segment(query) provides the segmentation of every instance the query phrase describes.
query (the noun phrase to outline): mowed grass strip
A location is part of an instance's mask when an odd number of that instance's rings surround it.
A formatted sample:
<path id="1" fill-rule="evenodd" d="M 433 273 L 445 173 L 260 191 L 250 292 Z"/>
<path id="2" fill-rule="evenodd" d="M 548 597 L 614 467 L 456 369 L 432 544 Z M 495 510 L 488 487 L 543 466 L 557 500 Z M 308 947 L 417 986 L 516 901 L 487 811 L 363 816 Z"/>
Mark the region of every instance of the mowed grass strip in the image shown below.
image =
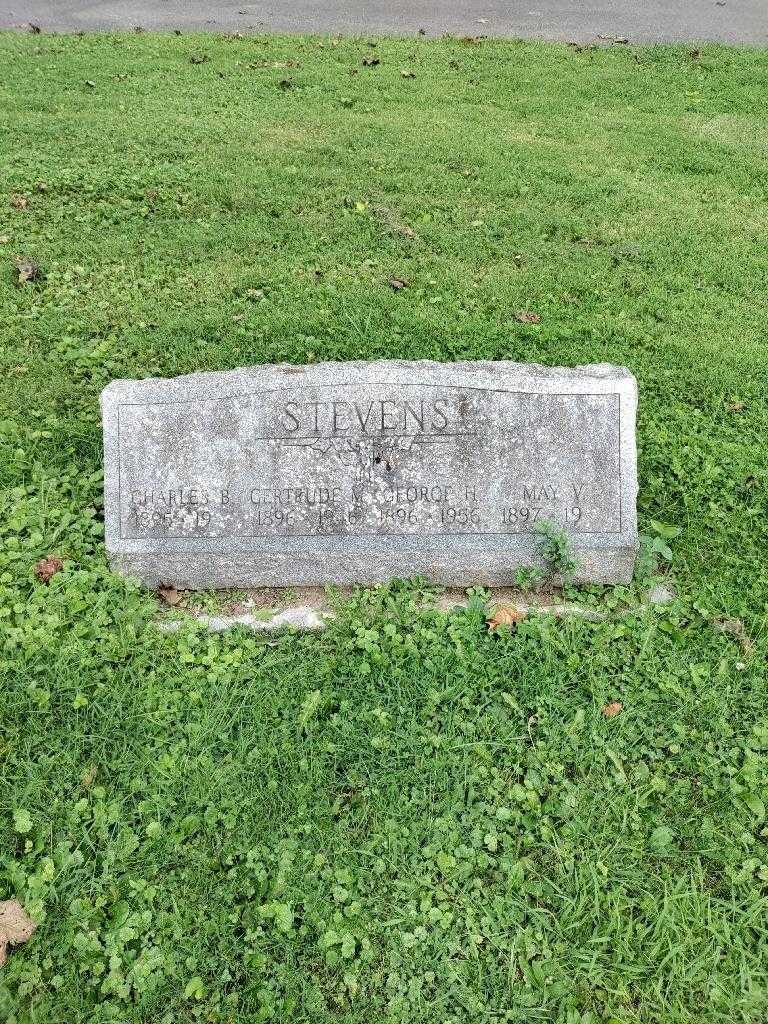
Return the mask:
<path id="1" fill-rule="evenodd" d="M 763 1021 L 766 1016 L 766 711 L 764 649 L 766 600 L 766 277 L 768 70 L 765 51 L 718 48 L 577 48 L 508 42 L 127 35 L 87 37 L 0 36 L 0 761 L 0 898 L 18 898 L 41 924 L 0 973 L 0 1006 L 9 1021 L 552 1021 L 577 1024 Z M 513 631 L 487 632 L 483 595 L 454 617 L 423 610 L 419 584 L 359 593 L 324 636 L 159 635 L 154 598 L 108 573 L 103 550 L 98 393 L 109 380 L 283 361 L 396 357 L 624 363 L 638 376 L 641 528 L 672 540 L 676 604 L 603 622 L 529 620 Z M 33 568 L 48 553 L 62 557 L 65 568 L 43 584 Z M 637 591 L 614 590 L 600 599 L 618 613 L 633 607 Z M 17 261 L 39 265 L 39 278 L 18 284 Z"/>

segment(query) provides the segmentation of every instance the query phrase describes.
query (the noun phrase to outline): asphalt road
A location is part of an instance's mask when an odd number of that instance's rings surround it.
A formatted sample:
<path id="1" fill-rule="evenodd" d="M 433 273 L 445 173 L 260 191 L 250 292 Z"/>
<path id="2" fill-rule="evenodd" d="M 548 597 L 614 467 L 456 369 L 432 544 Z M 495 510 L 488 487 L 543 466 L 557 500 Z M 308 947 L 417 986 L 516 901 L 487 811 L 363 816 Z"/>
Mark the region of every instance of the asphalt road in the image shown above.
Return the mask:
<path id="1" fill-rule="evenodd" d="M 90 2 L 81 0 L 0 0 L 0 28 L 39 26 L 42 31 L 117 30 L 140 26 L 146 29 L 179 29 L 187 31 L 252 32 L 290 31 L 359 34 L 416 34 L 421 28 L 428 35 L 498 35 L 584 42 L 615 38 L 636 42 L 709 40 L 768 45 L 768 0 L 604 0 L 600 3 L 559 0 L 376 0 L 270 0 L 253 4 L 237 0 L 133 0 Z"/>

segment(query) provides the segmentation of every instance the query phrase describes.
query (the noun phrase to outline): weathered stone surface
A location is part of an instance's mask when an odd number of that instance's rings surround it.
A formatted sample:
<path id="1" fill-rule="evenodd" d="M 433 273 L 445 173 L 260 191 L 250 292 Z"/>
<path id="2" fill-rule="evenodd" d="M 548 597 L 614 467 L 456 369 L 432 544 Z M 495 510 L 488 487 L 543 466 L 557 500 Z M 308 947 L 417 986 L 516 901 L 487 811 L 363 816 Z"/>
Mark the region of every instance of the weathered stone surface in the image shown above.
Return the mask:
<path id="1" fill-rule="evenodd" d="M 419 574 L 446 585 L 509 585 L 518 567 L 537 564 L 535 524 L 548 519 L 567 529 L 581 563 L 576 579 L 623 583 L 631 580 L 637 546 L 635 420 L 637 389 L 629 371 L 604 364 L 566 369 L 511 363 L 370 362 L 264 366 L 169 379 L 112 382 L 103 392 L 106 540 L 113 567 L 148 584 L 190 588 L 372 583 Z"/>

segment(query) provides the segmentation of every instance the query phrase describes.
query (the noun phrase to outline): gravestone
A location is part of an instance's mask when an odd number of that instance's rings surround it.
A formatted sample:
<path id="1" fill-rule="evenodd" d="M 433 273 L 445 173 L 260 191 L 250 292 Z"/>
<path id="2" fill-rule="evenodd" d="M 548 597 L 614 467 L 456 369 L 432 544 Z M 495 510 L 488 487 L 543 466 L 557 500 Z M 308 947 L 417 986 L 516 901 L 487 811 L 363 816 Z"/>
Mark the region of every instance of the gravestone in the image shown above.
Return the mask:
<path id="1" fill-rule="evenodd" d="M 307 366 L 275 365 L 162 379 L 112 382 L 101 395 L 104 433 L 106 545 L 114 569 L 154 587 L 204 588 L 373 583 L 418 575 L 449 586 L 513 585 L 517 568 L 539 564 L 537 525 L 547 520 L 567 531 L 579 563 L 576 579 L 626 584 L 632 577 L 637 545 L 635 417 L 637 382 L 627 370 L 604 364 L 565 369 L 506 362 L 357 362 Z"/>

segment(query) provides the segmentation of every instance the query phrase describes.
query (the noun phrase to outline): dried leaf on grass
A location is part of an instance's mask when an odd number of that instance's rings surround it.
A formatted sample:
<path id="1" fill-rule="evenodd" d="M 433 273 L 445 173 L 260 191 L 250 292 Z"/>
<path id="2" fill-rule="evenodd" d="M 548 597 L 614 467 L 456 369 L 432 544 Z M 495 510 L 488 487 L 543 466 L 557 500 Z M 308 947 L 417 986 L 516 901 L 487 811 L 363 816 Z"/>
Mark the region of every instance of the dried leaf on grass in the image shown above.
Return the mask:
<path id="1" fill-rule="evenodd" d="M 39 561 L 35 567 L 35 575 L 42 583 L 48 583 L 53 576 L 63 568 L 63 560 L 57 556 L 49 555 Z"/>
<path id="2" fill-rule="evenodd" d="M 522 323 L 530 323 L 535 324 L 540 323 L 541 319 L 540 315 L 534 312 L 525 310 L 520 310 L 515 315 L 515 320 Z"/>
<path id="3" fill-rule="evenodd" d="M 623 704 L 617 701 L 613 701 L 606 704 L 602 709 L 602 714 L 607 718 L 612 718 L 619 714 L 623 709 Z"/>
<path id="4" fill-rule="evenodd" d="M 31 261 L 25 259 L 15 260 L 15 267 L 18 275 L 17 284 L 21 285 L 41 279 L 42 273 L 39 265 Z"/>
<path id="5" fill-rule="evenodd" d="M 17 209 L 26 209 L 28 205 L 28 201 L 27 197 L 19 193 L 14 193 L 12 196 L 10 201 L 12 206 Z"/>
<path id="6" fill-rule="evenodd" d="M 715 629 L 737 640 L 743 654 L 750 655 L 754 648 L 754 642 L 747 632 L 746 627 L 743 621 L 739 619 L 719 618 L 716 618 L 711 621 Z"/>
<path id="7" fill-rule="evenodd" d="M 494 607 L 492 615 L 488 621 L 488 627 L 490 631 L 497 629 L 502 626 L 506 626 L 513 628 L 526 618 L 526 613 L 512 605 L 498 605 Z"/>
<path id="8" fill-rule="evenodd" d="M 19 902 L 14 900 L 0 902 L 0 966 L 4 965 L 7 959 L 7 950 L 9 945 L 19 945 L 24 943 L 29 939 L 36 929 L 36 925 L 27 914 Z"/>
<path id="9" fill-rule="evenodd" d="M 399 220 L 395 212 L 386 206 L 380 205 L 372 207 L 372 213 L 377 220 L 389 234 L 412 240 L 416 239 L 417 235 L 413 228 Z"/>

